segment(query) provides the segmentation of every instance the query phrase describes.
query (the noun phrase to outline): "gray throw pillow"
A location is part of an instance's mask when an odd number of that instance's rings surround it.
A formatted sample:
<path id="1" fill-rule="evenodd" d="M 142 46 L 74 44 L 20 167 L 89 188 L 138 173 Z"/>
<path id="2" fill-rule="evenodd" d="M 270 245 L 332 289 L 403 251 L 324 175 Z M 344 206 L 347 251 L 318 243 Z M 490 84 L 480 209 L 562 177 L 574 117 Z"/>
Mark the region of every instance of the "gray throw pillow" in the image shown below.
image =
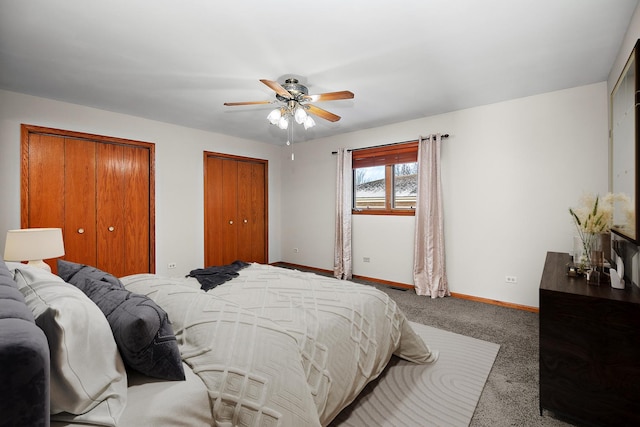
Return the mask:
<path id="1" fill-rule="evenodd" d="M 62 279 L 83 291 L 102 311 L 107 319 L 124 363 L 131 368 L 148 376 L 168 380 L 185 380 L 184 371 L 177 342 L 166 312 L 147 296 L 128 292 L 117 278 L 94 267 L 83 265 L 58 259 L 58 274 Z"/>

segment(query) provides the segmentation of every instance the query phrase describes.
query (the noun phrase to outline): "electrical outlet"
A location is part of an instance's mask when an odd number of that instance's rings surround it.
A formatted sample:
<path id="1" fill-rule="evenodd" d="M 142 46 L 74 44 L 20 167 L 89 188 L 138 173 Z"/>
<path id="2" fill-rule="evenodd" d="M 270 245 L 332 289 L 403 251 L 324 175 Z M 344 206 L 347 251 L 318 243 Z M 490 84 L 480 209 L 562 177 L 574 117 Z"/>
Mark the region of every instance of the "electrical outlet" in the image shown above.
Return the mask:
<path id="1" fill-rule="evenodd" d="M 299 253 L 299 248 L 293 248 L 293 252 L 295 253 Z"/>
<path id="2" fill-rule="evenodd" d="M 515 276 L 505 276 L 505 282 L 508 283 L 513 284 L 517 283 L 517 277 Z"/>
<path id="3" fill-rule="evenodd" d="M 174 262 L 170 262 L 172 263 L 168 263 L 168 269 L 175 269 L 177 266 L 178 265 Z"/>
<path id="4" fill-rule="evenodd" d="M 370 258 L 368 257 L 363 257 L 363 262 L 368 263 L 370 262 Z"/>

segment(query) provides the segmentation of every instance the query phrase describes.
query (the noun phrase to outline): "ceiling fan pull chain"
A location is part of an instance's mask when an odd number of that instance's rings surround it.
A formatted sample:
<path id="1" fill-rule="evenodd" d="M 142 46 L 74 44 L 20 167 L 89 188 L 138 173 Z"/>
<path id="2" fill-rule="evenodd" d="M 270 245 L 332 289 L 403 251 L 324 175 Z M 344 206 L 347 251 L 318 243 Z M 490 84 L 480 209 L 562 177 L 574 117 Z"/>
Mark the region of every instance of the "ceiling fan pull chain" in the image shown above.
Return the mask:
<path id="1" fill-rule="evenodd" d="M 290 126 L 288 130 L 288 135 L 289 135 L 287 143 L 291 148 L 291 161 L 294 161 L 293 142 L 293 126 Z"/>

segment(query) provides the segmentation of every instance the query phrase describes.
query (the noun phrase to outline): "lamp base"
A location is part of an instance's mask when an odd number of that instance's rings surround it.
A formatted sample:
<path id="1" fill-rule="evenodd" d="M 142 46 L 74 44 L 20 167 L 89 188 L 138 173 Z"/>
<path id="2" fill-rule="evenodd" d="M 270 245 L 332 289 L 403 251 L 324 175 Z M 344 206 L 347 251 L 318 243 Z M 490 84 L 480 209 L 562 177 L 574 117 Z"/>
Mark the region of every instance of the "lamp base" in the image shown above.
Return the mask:
<path id="1" fill-rule="evenodd" d="M 27 263 L 28 267 L 29 266 L 40 268 L 45 270 L 49 272 L 51 272 L 51 269 L 49 265 L 42 260 L 32 260 Z"/>

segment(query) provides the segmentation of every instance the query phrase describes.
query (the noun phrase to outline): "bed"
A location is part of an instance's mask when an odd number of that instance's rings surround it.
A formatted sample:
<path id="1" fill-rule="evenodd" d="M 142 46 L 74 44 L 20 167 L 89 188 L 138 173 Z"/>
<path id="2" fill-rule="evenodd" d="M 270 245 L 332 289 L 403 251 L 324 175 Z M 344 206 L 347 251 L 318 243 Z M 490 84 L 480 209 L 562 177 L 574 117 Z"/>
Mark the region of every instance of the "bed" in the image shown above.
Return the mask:
<path id="1" fill-rule="evenodd" d="M 22 264 L 8 263 L 13 283 L 21 292 L 38 328 L 32 332 L 44 331 L 49 340 L 51 367 L 50 419 L 53 426 L 79 425 L 300 426 L 326 426 L 360 393 L 367 383 L 378 377 L 393 354 L 416 363 L 434 363 L 438 356 L 413 331 L 404 315 L 387 295 L 370 286 L 268 265 L 252 264 L 239 271 L 236 278 L 205 292 L 195 278 L 168 278 L 150 274 L 133 275 L 117 279 L 93 267 L 70 263 L 59 268 L 62 278 L 43 271 L 33 271 Z M 111 319 L 120 310 L 121 317 L 136 317 L 139 306 L 152 313 L 155 327 L 151 334 L 153 351 L 129 348 L 145 338 L 130 339 Z M 53 385 L 61 375 L 83 376 L 82 369 L 86 379 L 73 378 L 60 389 Z M 60 307 L 51 315 L 51 306 L 72 300 L 83 308 Z M 59 358 L 75 361 L 75 365 L 58 370 Z M 130 305 L 124 309 L 112 302 L 118 294 Z M 68 324 L 53 328 L 45 323 L 56 323 L 66 316 Z M 1 384 L 0 401 L 12 393 Z M 184 380 L 169 367 L 180 364 Z M 153 378 L 159 365 L 161 374 L 174 379 Z M 149 359 L 154 359 L 149 376 L 146 371 Z M 47 300 L 45 309 L 33 307 Z M 86 400 L 80 405 L 74 399 Z"/>

